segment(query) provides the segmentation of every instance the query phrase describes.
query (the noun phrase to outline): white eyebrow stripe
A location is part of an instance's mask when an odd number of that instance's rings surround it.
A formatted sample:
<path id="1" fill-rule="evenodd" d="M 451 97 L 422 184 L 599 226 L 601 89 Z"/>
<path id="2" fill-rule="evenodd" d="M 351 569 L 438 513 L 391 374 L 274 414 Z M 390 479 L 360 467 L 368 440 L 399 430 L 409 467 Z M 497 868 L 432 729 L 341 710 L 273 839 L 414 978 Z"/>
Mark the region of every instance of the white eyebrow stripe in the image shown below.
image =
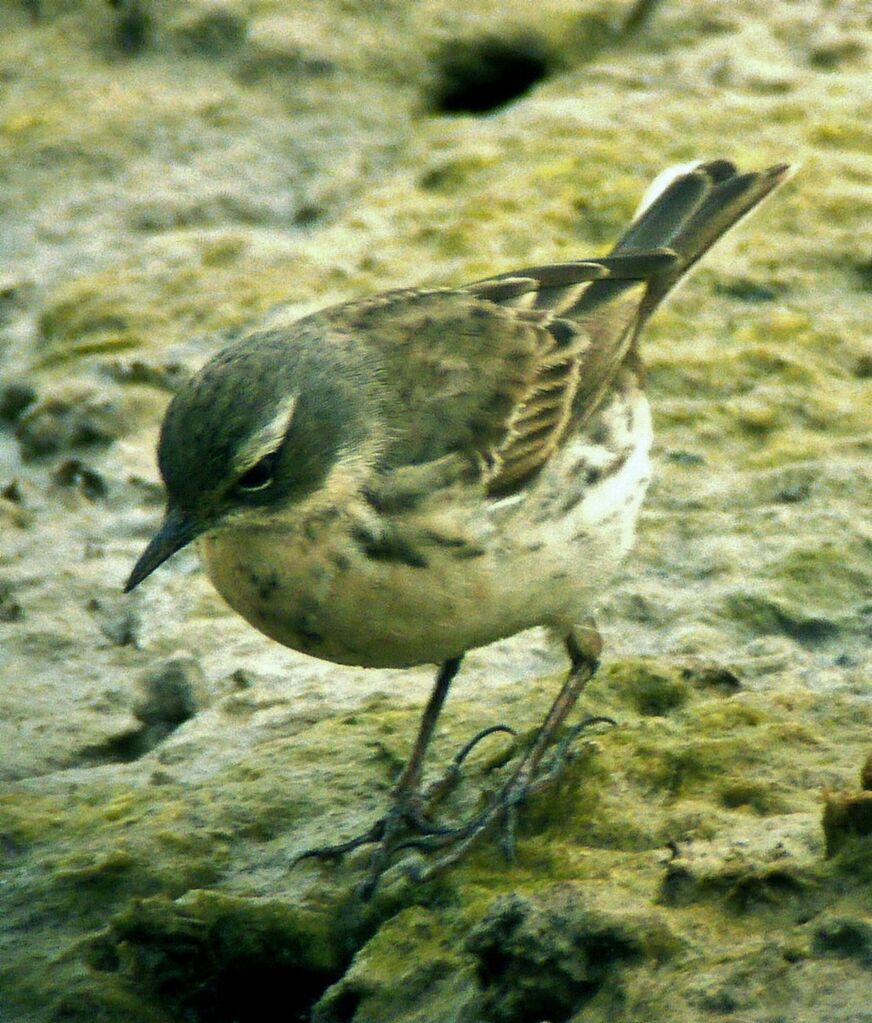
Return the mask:
<path id="1" fill-rule="evenodd" d="M 264 457 L 278 448 L 286 434 L 295 410 L 298 399 L 297 394 L 292 394 L 281 402 L 274 417 L 262 427 L 238 448 L 232 463 L 232 475 L 241 475 L 256 464 Z"/>

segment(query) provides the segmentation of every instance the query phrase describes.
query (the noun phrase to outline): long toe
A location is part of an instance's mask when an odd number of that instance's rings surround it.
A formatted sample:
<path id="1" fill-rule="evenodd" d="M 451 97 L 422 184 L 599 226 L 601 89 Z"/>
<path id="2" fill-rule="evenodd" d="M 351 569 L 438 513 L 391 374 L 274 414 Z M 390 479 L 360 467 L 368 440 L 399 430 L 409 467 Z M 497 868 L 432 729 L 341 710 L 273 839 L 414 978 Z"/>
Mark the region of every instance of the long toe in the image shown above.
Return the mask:
<path id="1" fill-rule="evenodd" d="M 442 775 L 428 786 L 423 793 L 422 800 L 425 815 L 429 815 L 456 787 L 462 777 L 462 768 L 466 759 L 483 740 L 494 734 L 507 734 L 513 737 L 517 735 L 516 730 L 507 724 L 496 724 L 483 729 L 474 735 L 458 752 Z M 435 828 L 436 832 L 456 830 L 452 828 L 445 829 Z"/>
<path id="2" fill-rule="evenodd" d="M 359 892 L 363 898 L 369 898 L 375 890 L 381 876 L 390 865 L 394 856 L 406 844 L 397 840 L 406 833 L 426 837 L 445 831 L 428 819 L 422 806 L 422 795 L 417 792 L 405 792 L 397 796 L 385 816 L 377 820 L 370 828 L 356 836 L 343 842 L 307 849 L 296 856 L 291 863 L 291 869 L 306 859 L 317 859 L 321 861 L 339 860 L 347 854 L 365 845 L 375 845 L 366 879 L 360 887 Z"/>
<path id="3" fill-rule="evenodd" d="M 577 756 L 571 744 L 583 732 L 595 724 L 616 725 L 615 720 L 605 716 L 590 716 L 569 730 L 545 760 L 541 761 L 533 772 L 528 772 L 526 762 L 522 762 L 491 804 L 481 813 L 462 826 L 437 832 L 431 835 L 409 841 L 404 846 L 424 850 L 445 850 L 443 854 L 415 872 L 416 880 L 425 881 L 458 862 L 480 839 L 498 825 L 501 829 L 501 848 L 508 862 L 514 860 L 517 823 L 520 810 L 527 800 L 556 784 L 567 767 Z"/>
<path id="4" fill-rule="evenodd" d="M 292 869 L 304 860 L 311 859 L 316 859 L 324 861 L 338 860 L 348 853 L 363 845 L 378 842 L 383 836 L 388 817 L 384 817 L 375 822 L 368 830 L 344 842 L 309 848 L 298 854 L 291 861 L 290 868 Z"/>

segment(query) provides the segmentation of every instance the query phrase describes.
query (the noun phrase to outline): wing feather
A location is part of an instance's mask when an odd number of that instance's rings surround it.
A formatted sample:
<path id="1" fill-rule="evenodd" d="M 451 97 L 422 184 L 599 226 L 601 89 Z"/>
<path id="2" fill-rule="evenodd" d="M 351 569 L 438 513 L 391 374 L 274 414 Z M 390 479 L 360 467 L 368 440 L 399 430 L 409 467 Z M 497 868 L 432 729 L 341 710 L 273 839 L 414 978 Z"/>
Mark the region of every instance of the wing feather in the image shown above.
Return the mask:
<path id="1" fill-rule="evenodd" d="M 432 475 L 427 466 L 468 466 L 491 496 L 515 494 L 541 470 L 569 433 L 597 410 L 621 365 L 630 355 L 643 322 L 680 276 L 726 231 L 785 179 L 789 168 L 779 165 L 761 173 L 739 174 L 731 163 L 721 160 L 676 170 L 655 182 L 633 222 L 610 255 L 600 258 L 520 269 L 455 289 L 394 291 L 320 313 L 333 334 L 369 348 L 382 377 L 384 449 L 381 464 L 387 501 L 409 500 L 408 494 Z M 398 493 L 390 497 L 392 477 Z"/>

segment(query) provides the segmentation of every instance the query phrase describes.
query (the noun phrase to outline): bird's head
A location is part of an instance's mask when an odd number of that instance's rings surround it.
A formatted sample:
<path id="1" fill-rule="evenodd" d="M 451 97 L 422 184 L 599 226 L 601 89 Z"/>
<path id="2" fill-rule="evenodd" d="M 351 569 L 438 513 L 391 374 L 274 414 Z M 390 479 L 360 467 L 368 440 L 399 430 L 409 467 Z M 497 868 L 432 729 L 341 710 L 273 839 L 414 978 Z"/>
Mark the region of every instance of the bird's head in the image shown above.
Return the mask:
<path id="1" fill-rule="evenodd" d="M 270 512 L 296 505 L 322 487 L 338 460 L 364 441 L 366 433 L 364 381 L 357 366 L 349 366 L 344 353 L 303 329 L 289 335 L 288 331 L 268 331 L 252 334 L 218 354 L 187 382 L 171 401 L 160 431 L 157 460 L 167 493 L 167 511 L 159 529 L 138 560 L 124 588 L 128 593 L 168 558 L 200 536 L 225 527 L 263 522 Z"/>

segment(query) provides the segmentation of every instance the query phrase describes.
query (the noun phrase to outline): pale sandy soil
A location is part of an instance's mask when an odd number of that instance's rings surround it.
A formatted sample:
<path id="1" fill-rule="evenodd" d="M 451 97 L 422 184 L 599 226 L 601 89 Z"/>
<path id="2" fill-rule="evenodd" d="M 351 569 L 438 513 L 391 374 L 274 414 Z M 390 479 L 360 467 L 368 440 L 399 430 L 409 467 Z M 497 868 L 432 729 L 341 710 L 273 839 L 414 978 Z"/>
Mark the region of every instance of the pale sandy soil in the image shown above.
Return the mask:
<path id="1" fill-rule="evenodd" d="M 281 997 L 291 1020 L 514 1023 L 603 1020 L 872 1021 L 872 796 L 859 780 L 869 742 L 872 593 L 872 348 L 872 18 L 863 2 L 664 3 L 633 33 L 621 27 L 630 5 L 584 2 L 349 2 L 7 0 L 0 20 L 0 1020 L 265 1020 L 269 998 Z M 511 869 L 488 844 L 437 884 L 414 892 L 399 878 L 366 910 L 349 896 L 366 860 L 287 871 L 291 855 L 314 841 L 352 832 L 378 813 L 410 740 L 432 673 L 342 669 L 278 648 L 229 612 L 185 553 L 128 598 L 119 589 L 162 510 L 153 450 L 162 409 L 182 376 L 280 301 L 301 312 L 398 284 L 461 282 L 522 265 L 600 253 L 616 238 L 649 180 L 668 163 L 715 155 L 755 168 L 788 159 L 802 165 L 796 179 L 715 251 L 651 326 L 646 342 L 659 462 L 633 558 L 599 610 L 608 653 L 585 706 L 621 722 L 588 742 L 559 794 L 529 808 Z M 534 633 L 471 654 L 452 695 L 435 759 L 497 717 L 531 729 L 556 687 L 561 654 Z M 504 89 L 531 78 L 529 90 L 484 112 L 446 109 L 482 98 L 485 71 Z M 483 754 L 449 811 L 468 809 L 500 772 Z"/>

